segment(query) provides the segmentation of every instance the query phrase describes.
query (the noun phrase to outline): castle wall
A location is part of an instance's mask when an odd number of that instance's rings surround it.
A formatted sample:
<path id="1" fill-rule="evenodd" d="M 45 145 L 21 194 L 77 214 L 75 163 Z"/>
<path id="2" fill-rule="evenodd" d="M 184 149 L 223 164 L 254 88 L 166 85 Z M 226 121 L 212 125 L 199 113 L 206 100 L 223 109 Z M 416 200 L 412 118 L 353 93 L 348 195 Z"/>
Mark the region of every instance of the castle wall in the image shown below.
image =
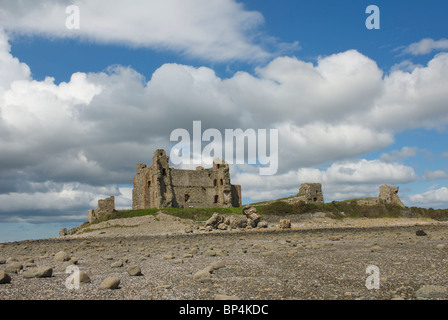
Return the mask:
<path id="1" fill-rule="evenodd" d="M 133 203 L 133 209 L 173 207 L 220 207 L 241 206 L 241 190 L 240 186 L 235 187 L 230 182 L 229 168 L 225 162 L 215 163 L 212 169 L 206 169 L 199 167 L 195 170 L 188 170 L 169 168 L 169 159 L 164 150 L 156 150 L 153 159 L 153 163 L 149 168 L 142 164 L 137 165 L 137 172 L 134 178 Z"/>

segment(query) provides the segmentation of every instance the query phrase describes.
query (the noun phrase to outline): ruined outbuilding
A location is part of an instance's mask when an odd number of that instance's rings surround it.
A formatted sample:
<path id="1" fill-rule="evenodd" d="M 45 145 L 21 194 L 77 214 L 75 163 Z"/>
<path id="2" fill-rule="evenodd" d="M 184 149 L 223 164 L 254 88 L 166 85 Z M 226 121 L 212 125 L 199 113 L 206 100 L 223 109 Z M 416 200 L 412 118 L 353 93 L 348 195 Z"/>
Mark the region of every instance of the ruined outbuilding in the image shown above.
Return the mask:
<path id="1" fill-rule="evenodd" d="M 391 204 L 398 205 L 398 206 L 405 207 L 405 206 L 400 199 L 398 195 L 399 187 L 397 186 L 390 186 L 386 184 L 380 186 L 380 192 L 378 197 L 374 198 L 368 198 L 362 199 L 357 201 L 358 204 L 363 205 Z"/>
<path id="2" fill-rule="evenodd" d="M 170 207 L 177 207 L 181 208 L 186 207 L 237 207 L 241 206 L 241 189 L 240 185 L 232 185 L 230 180 L 229 167 L 225 161 L 221 160 L 214 161 L 212 168 L 208 169 L 199 166 L 194 170 L 175 169 L 169 167 L 169 158 L 163 149 L 159 149 L 154 152 L 152 165 L 148 167 L 144 164 L 137 164 L 137 172 L 133 181 L 134 185 L 132 197 L 133 197 L 133 209 L 159 208 Z"/>
<path id="3" fill-rule="evenodd" d="M 114 195 L 110 197 L 105 199 L 102 199 L 98 200 L 98 207 L 95 209 L 89 210 L 88 215 L 88 222 L 92 222 L 106 215 L 115 211 L 115 202 Z"/>

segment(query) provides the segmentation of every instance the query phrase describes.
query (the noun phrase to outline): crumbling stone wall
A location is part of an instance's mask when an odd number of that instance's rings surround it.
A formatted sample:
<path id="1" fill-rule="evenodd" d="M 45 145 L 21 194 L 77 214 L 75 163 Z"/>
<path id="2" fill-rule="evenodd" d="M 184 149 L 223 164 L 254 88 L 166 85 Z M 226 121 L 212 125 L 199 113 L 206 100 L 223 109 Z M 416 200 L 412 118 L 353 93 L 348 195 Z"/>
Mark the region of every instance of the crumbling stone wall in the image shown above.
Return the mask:
<path id="1" fill-rule="evenodd" d="M 320 183 L 302 183 L 297 196 L 301 196 L 305 198 L 304 202 L 309 203 L 324 203 L 323 193 L 322 190 L 322 184 Z"/>
<path id="2" fill-rule="evenodd" d="M 114 196 L 104 199 L 102 199 L 98 200 L 98 208 L 96 209 L 89 210 L 88 215 L 88 222 L 92 222 L 106 215 L 115 211 L 115 203 Z"/>
<path id="3" fill-rule="evenodd" d="M 205 169 L 202 167 L 198 167 L 194 170 L 173 169 L 169 167 L 169 159 L 164 150 L 160 149 L 154 151 L 153 164 L 148 167 L 144 164 L 137 164 L 137 172 L 134 178 L 133 201 L 133 209 L 176 207 L 224 207 L 241 206 L 241 187 L 238 185 L 232 185 L 230 180 L 229 167 L 225 161 L 215 161 L 212 169 Z"/>

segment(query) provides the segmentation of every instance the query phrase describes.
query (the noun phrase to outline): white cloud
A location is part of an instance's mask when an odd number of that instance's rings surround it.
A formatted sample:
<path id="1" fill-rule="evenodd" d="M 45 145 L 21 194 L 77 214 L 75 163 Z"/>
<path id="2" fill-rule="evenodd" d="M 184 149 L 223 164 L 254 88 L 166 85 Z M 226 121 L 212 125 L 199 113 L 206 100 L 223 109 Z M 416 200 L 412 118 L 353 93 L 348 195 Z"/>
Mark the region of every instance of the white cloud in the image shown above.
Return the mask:
<path id="1" fill-rule="evenodd" d="M 416 147 L 409 147 L 405 146 L 400 150 L 394 150 L 389 153 L 382 153 L 380 157 L 382 161 L 388 162 L 392 162 L 403 159 L 416 156 L 419 149 Z"/>
<path id="2" fill-rule="evenodd" d="M 301 183 L 314 182 L 322 183 L 324 192 L 325 201 L 350 199 L 378 195 L 380 185 L 385 184 L 397 185 L 404 184 L 415 181 L 417 177 L 413 168 L 397 163 L 388 163 L 377 160 L 370 160 L 362 159 L 357 161 L 349 161 L 335 162 L 325 169 L 307 168 L 302 168 L 290 171 L 284 174 L 266 177 L 260 176 L 255 173 L 244 172 L 235 174 L 234 182 L 242 185 L 242 195 L 256 201 L 261 201 L 274 199 L 282 197 L 287 193 L 294 194 L 298 192 Z"/>
<path id="3" fill-rule="evenodd" d="M 409 198 L 413 206 L 420 206 L 438 208 L 448 208 L 448 187 L 442 187 L 437 189 L 427 191 L 422 193 L 409 196 Z"/>
<path id="4" fill-rule="evenodd" d="M 443 38 L 439 40 L 434 40 L 429 38 L 425 38 L 418 42 L 413 43 L 406 47 L 403 51 L 404 53 L 408 53 L 414 55 L 423 55 L 428 54 L 435 50 L 447 50 L 448 48 L 448 39 Z"/>
<path id="5" fill-rule="evenodd" d="M 439 170 L 433 171 L 425 170 L 423 177 L 424 180 L 430 180 L 443 179 L 447 179 L 448 177 L 448 173 L 443 170 Z"/>
<path id="6" fill-rule="evenodd" d="M 152 0 L 114 1 L 108 0 L 84 1 L 80 0 L 68 1 L 47 0 L 41 1 L 24 0 L 19 2 L 11 1 L 2 4 L 0 11 L 0 19 L 5 28 L 19 34 L 38 35 L 54 38 L 72 38 L 99 43 L 124 44 L 133 47 L 145 47 L 179 52 L 194 57 L 204 58 L 211 61 L 244 60 L 253 60 L 265 59 L 271 55 L 253 41 L 258 33 L 257 29 L 265 21 L 259 12 L 245 10 L 244 6 L 232 0 L 217 0 L 213 1 L 203 0 L 166 0 L 162 1 Z M 70 30 L 66 28 L 66 21 L 69 16 L 66 12 L 66 7 L 73 4 L 79 7 L 80 15 L 80 30 Z"/>
<path id="7" fill-rule="evenodd" d="M 354 50 L 323 57 L 314 65 L 292 57 L 276 58 L 264 67 L 257 68 L 255 75 L 239 71 L 229 78 L 222 79 L 210 68 L 170 64 L 161 65 L 148 81 L 141 74 L 129 67 L 115 66 L 98 73 L 74 73 L 69 82 L 57 84 L 50 78 L 40 81 L 31 79 L 29 68 L 11 55 L 8 41 L 0 42 L 0 56 L 5 58 L 1 65 L 14 67 L 9 74 L 1 74 L 0 103 L 0 171 L 3 210 L 30 210 L 34 202 L 38 210 L 79 210 L 93 206 L 97 195 L 110 196 L 91 186 L 112 185 L 131 185 L 137 163 L 149 163 L 156 148 L 170 148 L 169 138 L 171 131 L 177 128 L 191 130 L 193 120 L 201 120 L 204 128 L 228 129 L 247 128 L 262 129 L 279 128 L 279 170 L 277 176 L 261 177 L 244 166 L 232 170 L 233 182 L 243 184 L 243 196 L 256 200 L 266 200 L 297 192 L 301 182 L 312 182 L 321 179 L 329 199 L 334 198 L 375 194 L 380 183 L 403 184 L 416 179 L 414 169 L 391 161 L 411 155 L 417 150 L 409 148 L 385 155 L 382 160 L 343 161 L 393 144 L 395 132 L 406 128 L 447 125 L 446 102 L 448 98 L 448 54 L 440 54 L 433 58 L 426 67 L 415 68 L 412 72 L 394 71 L 385 77 L 374 61 Z M 49 180 L 59 185 L 79 184 L 77 188 L 31 190 L 30 182 L 38 184 Z M 120 207 L 130 206 L 129 189 L 121 195 L 114 189 Z M 336 161 L 325 170 L 309 169 Z"/>

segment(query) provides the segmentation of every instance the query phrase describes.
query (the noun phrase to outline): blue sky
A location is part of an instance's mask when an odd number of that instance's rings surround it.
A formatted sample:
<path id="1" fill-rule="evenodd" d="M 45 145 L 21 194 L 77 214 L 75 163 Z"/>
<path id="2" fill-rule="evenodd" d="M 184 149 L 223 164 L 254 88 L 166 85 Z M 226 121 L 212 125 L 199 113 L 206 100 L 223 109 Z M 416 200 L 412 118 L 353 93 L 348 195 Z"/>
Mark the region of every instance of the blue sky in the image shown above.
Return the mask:
<path id="1" fill-rule="evenodd" d="M 170 148 L 169 134 L 176 128 L 191 129 L 193 120 L 201 120 L 204 128 L 279 129 L 279 170 L 274 176 L 262 176 L 250 165 L 231 166 L 232 181 L 242 185 L 244 202 L 272 199 L 296 193 L 302 182 L 323 182 L 326 201 L 376 195 L 382 183 L 398 185 L 403 202 L 409 206 L 448 208 L 448 150 L 446 146 L 448 117 L 448 29 L 446 1 L 361 0 L 275 1 L 194 0 L 146 1 L 23 1 L 19 3 L 11 0 L 0 3 L 0 194 L 0 241 L 56 236 L 59 228 L 78 226 L 87 219 L 87 210 L 95 207 L 98 199 L 114 195 L 119 208 L 131 207 L 131 185 L 137 162 L 150 164 L 155 148 Z M 380 9 L 380 29 L 368 30 L 365 25 L 367 6 L 374 4 Z M 80 11 L 80 29 L 66 29 L 66 6 L 77 5 Z"/>

